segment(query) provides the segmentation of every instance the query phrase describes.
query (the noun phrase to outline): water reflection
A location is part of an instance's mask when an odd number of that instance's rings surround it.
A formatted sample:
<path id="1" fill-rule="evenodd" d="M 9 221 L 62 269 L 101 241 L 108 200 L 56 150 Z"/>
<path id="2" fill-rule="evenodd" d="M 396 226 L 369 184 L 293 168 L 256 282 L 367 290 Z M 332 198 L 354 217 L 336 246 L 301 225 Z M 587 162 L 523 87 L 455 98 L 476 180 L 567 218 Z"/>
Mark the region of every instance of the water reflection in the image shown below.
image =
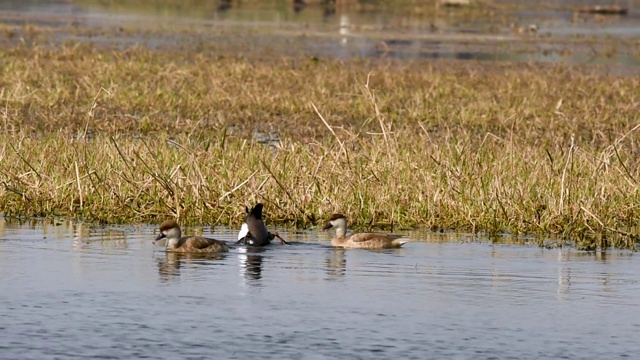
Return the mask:
<path id="1" fill-rule="evenodd" d="M 188 268 L 190 265 L 197 264 L 213 265 L 216 261 L 222 261 L 229 255 L 226 253 L 206 253 L 202 254 L 194 253 L 187 253 L 165 252 L 156 256 L 158 273 L 162 283 L 166 283 L 177 280 L 181 273 L 181 269 Z"/>
<path id="2" fill-rule="evenodd" d="M 336 280 L 341 278 L 345 276 L 346 272 L 346 263 L 345 248 L 332 248 L 327 250 L 326 266 L 327 280 Z"/>
<path id="3" fill-rule="evenodd" d="M 268 249 L 264 247 L 238 247 L 238 255 L 239 266 L 243 280 L 241 283 L 245 285 L 254 286 L 260 286 L 260 281 L 262 278 L 262 273 L 263 253 Z"/>
<path id="4" fill-rule="evenodd" d="M 594 263 L 602 265 L 602 271 L 593 272 L 590 280 L 599 285 L 596 289 L 585 288 L 583 283 L 577 282 L 575 291 L 576 295 L 587 293 L 597 294 L 598 296 L 611 297 L 613 293 L 617 292 L 616 282 L 621 280 L 617 278 L 617 274 L 610 271 L 610 267 L 614 265 L 627 255 L 621 252 L 616 252 L 615 256 L 611 256 L 611 251 L 580 252 L 568 249 L 557 249 L 558 275 L 558 297 L 562 300 L 570 300 L 569 295 L 572 295 L 574 285 L 573 278 L 580 277 L 584 277 L 585 268 L 591 268 Z"/>
<path id="5" fill-rule="evenodd" d="M 62 234 L 72 234 L 74 250 L 83 250 L 95 248 L 97 246 L 106 249 L 123 250 L 128 248 L 127 236 L 127 232 L 121 230 L 107 229 L 96 229 L 95 225 L 78 222 L 68 221 L 64 223 L 65 227 L 58 227 L 63 230 L 57 236 L 65 236 Z"/>
<path id="6" fill-rule="evenodd" d="M 161 282 L 169 282 L 173 280 L 180 275 L 180 271 L 181 263 L 178 254 L 170 252 L 166 252 L 163 257 L 162 255 L 157 256 L 157 265 L 159 276 Z"/>
<path id="7" fill-rule="evenodd" d="M 571 267 L 566 266 L 565 263 L 562 249 L 557 249 L 558 273 L 558 290 L 557 288 L 558 299 L 563 300 L 567 300 L 571 287 L 571 282 L 572 272 Z"/>

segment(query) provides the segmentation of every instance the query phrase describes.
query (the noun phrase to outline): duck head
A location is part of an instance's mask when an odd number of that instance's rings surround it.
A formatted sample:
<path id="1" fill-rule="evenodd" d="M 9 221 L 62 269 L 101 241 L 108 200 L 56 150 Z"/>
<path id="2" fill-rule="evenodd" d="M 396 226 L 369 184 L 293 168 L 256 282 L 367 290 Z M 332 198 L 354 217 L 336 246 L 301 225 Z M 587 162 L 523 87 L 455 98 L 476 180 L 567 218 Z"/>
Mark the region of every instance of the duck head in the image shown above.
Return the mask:
<path id="1" fill-rule="evenodd" d="M 328 220 L 327 224 L 325 224 L 321 231 L 326 231 L 335 227 L 337 236 L 344 236 L 346 233 L 347 225 L 347 221 L 345 216 L 341 214 L 333 214 Z"/>
<path id="2" fill-rule="evenodd" d="M 181 236 L 181 230 L 178 224 L 175 220 L 167 220 L 162 223 L 159 228 L 160 232 L 159 234 L 153 242 L 154 244 L 162 239 L 167 238 L 167 246 L 171 244 L 177 243 Z"/>

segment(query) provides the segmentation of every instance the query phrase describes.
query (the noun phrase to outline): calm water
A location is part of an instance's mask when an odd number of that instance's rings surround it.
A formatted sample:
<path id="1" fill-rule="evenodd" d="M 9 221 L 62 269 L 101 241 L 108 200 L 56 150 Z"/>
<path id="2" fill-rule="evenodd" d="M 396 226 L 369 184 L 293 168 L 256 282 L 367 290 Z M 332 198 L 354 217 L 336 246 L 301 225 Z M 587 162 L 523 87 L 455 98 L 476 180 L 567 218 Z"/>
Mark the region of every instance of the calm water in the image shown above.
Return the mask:
<path id="1" fill-rule="evenodd" d="M 291 246 L 275 245 L 260 254 L 237 249 L 217 258 L 193 258 L 170 256 L 152 246 L 154 227 L 95 227 L 79 224 L 46 225 L 37 222 L 22 225 L 0 219 L 0 359 L 136 358 L 249 358 L 254 356 L 266 359 L 417 359 L 440 358 L 474 359 L 601 358 L 636 358 L 639 352 L 640 315 L 638 311 L 640 260 L 633 252 L 584 253 L 569 249 L 544 250 L 537 247 L 462 241 L 450 235 L 430 235 L 426 241 L 408 243 L 404 249 L 375 252 L 363 250 L 342 251 L 328 247 L 328 234 L 283 232 L 287 239 L 305 243 Z M 191 229 L 187 232 L 199 231 L 226 240 L 232 240 L 235 232 L 224 229 Z"/>
<path id="2" fill-rule="evenodd" d="M 17 28 L 17 34 L 4 40 L 17 43 L 31 35 L 20 26 L 33 25 L 54 30 L 53 37 L 38 43 L 75 41 L 88 42 L 104 46 L 127 47 L 140 44 L 157 49 L 217 44 L 244 54 L 248 49 L 257 54 L 351 58 L 448 59 L 523 62 L 543 62 L 604 65 L 616 72 L 634 74 L 640 73 L 640 0 L 583 0 L 563 1 L 498 0 L 491 6 L 456 9 L 406 5 L 390 10 L 379 5 L 381 1 L 369 0 L 362 6 L 295 5 L 293 1 L 246 2 L 238 1 L 191 1 L 188 6 L 180 6 L 175 2 L 124 0 L 115 2 L 94 0 L 74 1 L 7 0 L 0 2 L 0 24 Z M 629 12 L 623 16 L 604 16 L 578 12 L 579 8 L 595 5 L 623 5 Z M 153 31 L 140 33 L 132 30 L 140 28 Z"/>

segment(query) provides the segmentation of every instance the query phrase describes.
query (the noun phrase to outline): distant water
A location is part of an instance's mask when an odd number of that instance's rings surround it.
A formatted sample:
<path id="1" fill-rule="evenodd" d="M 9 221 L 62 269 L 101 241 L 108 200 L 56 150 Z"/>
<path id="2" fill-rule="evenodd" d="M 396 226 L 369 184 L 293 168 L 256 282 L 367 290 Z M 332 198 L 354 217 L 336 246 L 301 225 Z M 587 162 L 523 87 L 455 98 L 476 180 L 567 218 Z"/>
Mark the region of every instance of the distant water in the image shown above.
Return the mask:
<path id="1" fill-rule="evenodd" d="M 640 36 L 640 0 L 619 1 L 607 0 L 546 1 L 502 0 L 484 6 L 460 9 L 441 7 L 405 7 L 399 6 L 392 11 L 380 6 L 378 1 L 368 1 L 366 6 L 347 6 L 295 5 L 293 1 L 265 2 L 194 1 L 187 6 L 157 2 L 150 4 L 134 0 L 113 2 L 95 1 L 64 1 L 13 0 L 0 2 L 0 23 L 11 26 L 32 25 L 57 29 L 53 41 L 62 42 L 73 40 L 106 46 L 125 47 L 140 44 L 153 48 L 182 48 L 186 44 L 217 43 L 245 54 L 250 49 L 257 54 L 278 54 L 296 56 L 350 58 L 444 59 L 604 65 L 617 73 L 640 73 L 640 46 L 636 41 Z M 595 5 L 620 5 L 628 9 L 627 15 L 604 16 L 578 12 L 580 8 Z M 128 31 L 135 28 L 164 30 L 158 33 L 150 32 L 139 33 Z M 170 31 L 171 26 L 188 27 L 196 32 Z M 18 42 L 21 36 L 11 36 L 8 41 Z M 96 29 L 112 29 L 105 32 Z"/>
<path id="2" fill-rule="evenodd" d="M 327 233 L 282 231 L 287 240 L 304 242 L 293 246 L 275 245 L 259 253 L 236 247 L 228 254 L 211 258 L 174 256 L 152 246 L 155 230 L 150 226 L 102 227 L 64 222 L 58 225 L 35 222 L 20 224 L 0 219 L 0 359 L 144 358 L 317 359 L 533 359 L 546 358 L 597 359 L 636 358 L 640 351 L 639 333 L 640 261 L 636 253 L 625 251 L 590 253 L 566 249 L 548 250 L 526 245 L 500 245 L 487 242 L 462 242 L 453 237 L 434 236 L 407 244 L 403 249 L 380 251 L 330 249 Z M 232 242 L 236 231 L 222 228 L 186 228 L 187 233 L 199 232 Z"/>

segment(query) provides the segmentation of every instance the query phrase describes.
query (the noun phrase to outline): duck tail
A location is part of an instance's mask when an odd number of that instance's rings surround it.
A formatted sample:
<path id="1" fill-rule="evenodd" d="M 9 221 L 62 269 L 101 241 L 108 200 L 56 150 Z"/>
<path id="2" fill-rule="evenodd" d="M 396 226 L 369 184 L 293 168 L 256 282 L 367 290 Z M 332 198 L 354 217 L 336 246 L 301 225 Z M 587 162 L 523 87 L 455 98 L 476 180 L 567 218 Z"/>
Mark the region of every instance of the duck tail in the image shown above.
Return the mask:
<path id="1" fill-rule="evenodd" d="M 248 210 L 248 217 L 252 217 L 256 219 L 262 219 L 262 215 L 263 205 L 262 203 L 259 203 L 253 207 L 249 212 Z"/>
<path id="2" fill-rule="evenodd" d="M 393 245 L 400 247 L 408 242 L 409 241 L 405 238 L 401 238 L 397 239 L 394 239 L 392 242 Z"/>

